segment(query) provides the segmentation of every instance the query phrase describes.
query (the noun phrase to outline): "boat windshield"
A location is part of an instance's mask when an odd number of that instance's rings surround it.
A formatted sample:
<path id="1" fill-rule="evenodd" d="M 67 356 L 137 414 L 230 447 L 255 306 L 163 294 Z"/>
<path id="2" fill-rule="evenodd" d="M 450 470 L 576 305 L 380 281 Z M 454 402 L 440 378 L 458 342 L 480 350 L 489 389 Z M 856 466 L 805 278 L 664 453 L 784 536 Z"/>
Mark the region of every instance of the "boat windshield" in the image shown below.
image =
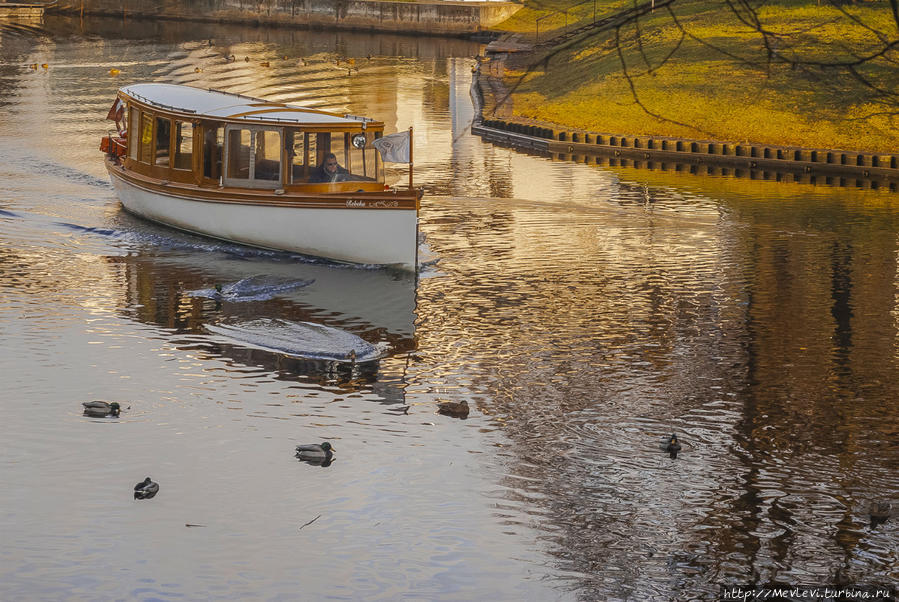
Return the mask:
<path id="1" fill-rule="evenodd" d="M 341 182 L 361 182 L 384 183 L 382 158 L 371 145 L 377 133 L 373 131 L 339 132 L 305 131 L 301 128 L 292 128 L 246 125 L 226 125 L 224 132 L 224 153 L 223 180 L 227 185 L 262 188 L 280 188 L 284 186 Z"/>
<path id="2" fill-rule="evenodd" d="M 285 146 L 290 163 L 289 176 L 289 184 L 361 181 L 384 182 L 383 167 L 379 154 L 370 144 L 375 138 L 375 132 L 306 132 L 300 129 L 287 129 L 285 135 Z"/>

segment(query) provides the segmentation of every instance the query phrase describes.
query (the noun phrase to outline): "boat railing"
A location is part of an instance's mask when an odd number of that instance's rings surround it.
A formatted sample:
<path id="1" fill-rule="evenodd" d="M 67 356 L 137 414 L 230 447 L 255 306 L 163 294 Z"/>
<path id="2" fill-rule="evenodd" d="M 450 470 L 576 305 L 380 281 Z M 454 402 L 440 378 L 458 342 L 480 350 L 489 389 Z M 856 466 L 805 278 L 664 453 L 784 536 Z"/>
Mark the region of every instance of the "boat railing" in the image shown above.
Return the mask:
<path id="1" fill-rule="evenodd" d="M 147 104 L 174 111 L 186 113 L 197 113 L 197 110 L 178 107 L 153 100 L 136 93 L 129 91 L 128 94 L 133 97 Z"/>
<path id="2" fill-rule="evenodd" d="M 233 96 L 240 98 L 245 98 L 249 100 L 259 101 L 260 99 L 242 94 L 225 90 L 209 88 L 207 88 L 207 91 L 212 92 L 219 94 L 223 94 Z"/>
<path id="3" fill-rule="evenodd" d="M 117 162 L 127 154 L 127 143 L 126 138 L 127 132 L 121 132 L 116 129 L 108 129 L 107 136 L 101 139 L 101 151 L 106 152 L 110 157 L 114 157 Z"/>
<path id="4" fill-rule="evenodd" d="M 286 118 L 270 116 L 265 116 L 266 121 L 272 121 L 286 123 L 303 124 L 305 122 L 297 118 Z M 231 118 L 238 119 L 246 121 L 251 120 L 257 117 L 257 115 L 239 115 Z"/>
<path id="5" fill-rule="evenodd" d="M 344 114 L 344 118 L 363 122 L 364 123 L 373 122 L 375 119 L 362 116 L 353 115 L 348 113 Z"/>

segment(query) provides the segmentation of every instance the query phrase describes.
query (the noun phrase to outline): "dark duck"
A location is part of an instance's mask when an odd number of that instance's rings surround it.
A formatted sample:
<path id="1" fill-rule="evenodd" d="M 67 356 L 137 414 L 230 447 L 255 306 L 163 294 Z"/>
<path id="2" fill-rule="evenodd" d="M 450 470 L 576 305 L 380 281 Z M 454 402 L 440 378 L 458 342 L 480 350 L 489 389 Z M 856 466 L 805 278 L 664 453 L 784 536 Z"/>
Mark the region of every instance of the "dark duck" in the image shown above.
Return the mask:
<path id="1" fill-rule="evenodd" d="M 682 447 L 678 439 L 676 434 L 672 434 L 663 438 L 661 444 L 661 449 L 669 454 L 672 459 L 676 459 Z"/>
<path id="2" fill-rule="evenodd" d="M 869 508 L 870 526 L 873 528 L 887 521 L 892 516 L 892 503 L 888 501 L 872 501 Z"/>
<path id="3" fill-rule="evenodd" d="M 151 499 L 158 493 L 159 489 L 158 483 L 152 481 L 150 477 L 146 477 L 144 480 L 134 486 L 134 499 Z"/>
<path id="4" fill-rule="evenodd" d="M 103 401 L 91 401 L 89 402 L 83 402 L 84 414 L 93 417 L 102 417 L 111 416 L 115 417 L 119 416 L 121 409 L 119 403 L 115 402 L 110 403 Z"/>
<path id="5" fill-rule="evenodd" d="M 320 444 L 308 444 L 296 446 L 296 457 L 300 460 L 312 464 L 326 466 L 330 464 L 334 456 L 334 450 L 329 442 L 324 442 Z"/>
<path id="6" fill-rule="evenodd" d="M 438 413 L 459 418 L 466 418 L 469 414 L 469 406 L 466 400 L 458 402 L 448 401 L 438 402 Z"/>

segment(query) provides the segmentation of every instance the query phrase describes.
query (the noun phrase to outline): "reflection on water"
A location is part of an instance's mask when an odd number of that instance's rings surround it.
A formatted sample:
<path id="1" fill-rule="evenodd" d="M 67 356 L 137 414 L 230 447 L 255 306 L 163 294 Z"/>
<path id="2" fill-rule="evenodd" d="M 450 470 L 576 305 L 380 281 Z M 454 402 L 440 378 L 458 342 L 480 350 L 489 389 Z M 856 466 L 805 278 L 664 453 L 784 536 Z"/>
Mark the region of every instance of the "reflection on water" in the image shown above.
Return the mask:
<path id="1" fill-rule="evenodd" d="M 613 592 L 633 599 L 690 597 L 725 581 L 842 582 L 887 581 L 897 543 L 894 535 L 869 530 L 864 500 L 895 496 L 894 445 L 896 431 L 895 222 L 891 207 L 866 206 L 836 199 L 730 199 L 693 208 L 662 192 L 647 207 L 636 198 L 593 210 L 552 208 L 497 202 L 474 212 L 467 201 L 448 202 L 427 232 L 445 271 L 460 274 L 466 285 L 435 298 L 429 288 L 443 281 L 424 281 L 419 291 L 419 349 L 425 359 L 455 367 L 447 382 L 468 379 L 467 393 L 483 400 L 479 405 L 514 441 L 504 497 L 515 511 L 544 499 L 546 537 L 569 570 L 584 575 L 582 587 L 600 599 Z M 657 449 L 660 435 L 677 431 L 685 448 L 674 462 Z M 473 274 L 468 265 L 495 264 Z M 420 390 L 415 378 L 407 394 Z"/>
<path id="2" fill-rule="evenodd" d="M 346 383 L 363 377 L 370 384 L 381 371 L 382 391 L 390 389 L 389 400 L 402 403 L 402 374 L 379 369 L 380 361 L 370 365 L 361 362 L 381 355 L 380 349 L 389 349 L 389 355 L 403 357 L 414 349 L 415 278 L 403 273 L 306 262 L 289 255 L 181 235 L 132 219 L 135 230 L 150 229 L 157 233 L 132 237 L 152 241 L 156 248 L 163 248 L 162 237 L 180 241 L 180 252 L 107 258 L 123 273 L 125 294 L 119 311 L 142 322 L 164 327 L 188 348 L 228 358 L 229 361 L 267 368 L 285 379 L 305 378 L 319 382 L 332 381 Z M 341 349 L 348 339 L 357 342 L 360 366 L 342 366 L 348 350 Z M 203 338 L 201 344 L 195 335 L 213 333 L 223 336 Z M 320 324 L 319 330 L 297 326 L 304 324 Z M 370 349 L 372 358 L 363 355 L 363 349 Z M 193 252 L 182 252 L 194 245 Z M 221 285 L 221 295 L 214 287 Z"/>
<path id="3" fill-rule="evenodd" d="M 1 590 L 4 598 L 245 598 L 440 599 L 714 599 L 724 584 L 895 584 L 899 542 L 896 520 L 871 525 L 869 502 L 898 498 L 897 231 L 894 194 L 556 162 L 492 146 L 468 135 L 470 67 L 478 46 L 465 41 L 173 24 L 49 20 L 37 34 L 3 31 L 0 46 L 0 323 L 6 453 L 0 466 Z M 187 83 L 383 118 L 391 131 L 415 126 L 416 180 L 426 188 L 420 226 L 437 261 L 414 278 L 381 270 L 346 268 L 184 235 L 123 214 L 105 178 L 97 146 L 110 100 L 119 85 L 144 80 Z M 303 357 L 303 348 L 341 349 L 346 340 L 384 351 L 374 363 Z M 333 441 L 340 459 L 323 471 L 295 460 L 296 444 Z M 96 421 L 83 416 L 81 403 L 94 399 L 122 402 L 122 416 Z M 468 401 L 472 413 L 464 422 L 436 414 L 437 401 Z M 157 497 L 135 503 L 131 488 L 148 474 L 161 485 Z M 675 432 L 684 446 L 675 460 L 659 448 L 660 437 Z"/>

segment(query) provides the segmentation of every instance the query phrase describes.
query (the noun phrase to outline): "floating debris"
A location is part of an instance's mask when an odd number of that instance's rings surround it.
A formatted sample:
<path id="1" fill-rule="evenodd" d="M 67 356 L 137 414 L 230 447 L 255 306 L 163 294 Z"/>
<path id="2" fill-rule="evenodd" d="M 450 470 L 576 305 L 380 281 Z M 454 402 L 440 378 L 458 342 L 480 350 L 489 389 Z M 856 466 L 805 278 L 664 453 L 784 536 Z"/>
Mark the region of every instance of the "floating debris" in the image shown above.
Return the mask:
<path id="1" fill-rule="evenodd" d="M 319 515 L 314 518 L 298 528 L 298 530 L 300 530 L 306 526 L 310 525 L 321 517 L 321 515 Z"/>

